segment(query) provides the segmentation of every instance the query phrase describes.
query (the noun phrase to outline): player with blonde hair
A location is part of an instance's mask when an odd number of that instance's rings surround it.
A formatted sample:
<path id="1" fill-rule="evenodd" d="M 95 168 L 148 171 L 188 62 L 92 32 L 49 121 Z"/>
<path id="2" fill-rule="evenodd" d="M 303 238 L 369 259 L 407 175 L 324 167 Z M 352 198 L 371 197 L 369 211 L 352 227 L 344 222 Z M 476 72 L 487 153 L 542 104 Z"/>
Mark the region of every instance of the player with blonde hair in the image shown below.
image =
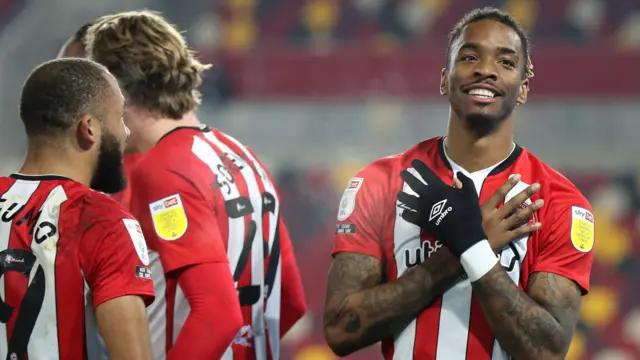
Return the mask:
<path id="1" fill-rule="evenodd" d="M 178 30 L 157 13 L 146 11 L 135 11 L 106 16 L 99 19 L 88 30 L 86 39 L 88 56 L 107 67 L 119 81 L 127 100 L 125 120 L 131 131 L 131 147 L 146 154 L 130 176 L 132 192 L 130 210 L 139 220 L 148 239 L 156 292 L 160 297 L 149 310 L 152 341 L 155 359 L 279 359 L 279 340 L 305 312 L 301 283 L 287 230 L 280 216 L 280 201 L 271 177 L 253 152 L 228 135 L 199 123 L 195 113 L 201 101 L 199 89 L 203 74 L 210 66 L 198 61 Z"/>

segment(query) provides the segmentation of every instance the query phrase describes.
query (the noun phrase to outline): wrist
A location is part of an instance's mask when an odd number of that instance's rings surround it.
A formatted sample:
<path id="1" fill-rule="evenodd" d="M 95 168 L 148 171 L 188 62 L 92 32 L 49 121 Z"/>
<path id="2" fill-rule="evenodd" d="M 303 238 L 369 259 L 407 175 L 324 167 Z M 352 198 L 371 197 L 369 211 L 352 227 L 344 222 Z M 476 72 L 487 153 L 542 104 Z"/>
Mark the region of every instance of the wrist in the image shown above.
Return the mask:
<path id="1" fill-rule="evenodd" d="M 498 261 L 498 259 L 493 250 L 489 242 L 485 239 L 475 244 L 461 254 L 460 261 L 470 281 L 471 282 L 475 282 L 485 275 L 495 266 Z"/>

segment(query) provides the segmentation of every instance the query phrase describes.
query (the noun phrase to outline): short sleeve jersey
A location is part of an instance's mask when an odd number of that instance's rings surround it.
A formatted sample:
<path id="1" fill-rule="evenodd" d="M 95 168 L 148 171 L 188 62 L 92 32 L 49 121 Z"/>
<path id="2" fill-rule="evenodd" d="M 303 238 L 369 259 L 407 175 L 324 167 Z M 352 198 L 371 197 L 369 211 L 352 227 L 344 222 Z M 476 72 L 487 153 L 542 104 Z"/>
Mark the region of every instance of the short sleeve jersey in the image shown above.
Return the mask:
<path id="1" fill-rule="evenodd" d="M 579 285 L 583 293 L 588 293 L 594 245 L 594 217 L 588 201 L 569 180 L 520 146 L 516 146 L 510 156 L 499 164 L 483 171 L 470 174 L 479 192 L 480 204 L 485 201 L 514 173 L 522 174 L 521 182 L 506 195 L 505 202 L 536 181 L 543 187 L 526 204 L 541 198 L 545 200 L 545 206 L 534 214 L 530 220 L 543 222 L 542 229 L 529 236 L 515 240 L 500 252 L 500 262 L 514 282 L 522 289 L 526 289 L 530 276 L 536 272 L 548 272 L 557 274 L 572 280 Z M 452 185 L 454 172 L 465 171 L 446 157 L 443 137 L 423 141 L 402 154 L 381 159 L 360 170 L 348 183 L 339 205 L 333 253 L 356 252 L 375 257 L 385 264 L 387 281 L 393 281 L 409 269 L 420 264 L 443 247 L 438 240 L 402 219 L 403 204 L 397 201 L 397 193 L 409 189 L 399 176 L 400 171 L 411 168 L 412 159 L 421 159 L 446 183 Z M 508 359 L 489 328 L 478 302 L 474 299 L 469 281 L 463 279 L 446 292 L 433 305 L 426 309 L 396 338 L 383 341 L 383 352 L 386 359 L 414 359 L 485 360 Z"/>
<path id="2" fill-rule="evenodd" d="M 7 336 L 0 339 L 0 358 L 90 359 L 99 358 L 104 352 L 96 324 L 94 309 L 109 300 L 128 295 L 141 296 L 148 305 L 154 300 L 154 293 L 146 244 L 138 222 L 113 199 L 69 179 L 59 176 L 30 176 L 16 174 L 0 179 L 0 266 L 2 277 L 2 305 L 11 304 L 0 311 L 3 318 L 0 328 Z"/>

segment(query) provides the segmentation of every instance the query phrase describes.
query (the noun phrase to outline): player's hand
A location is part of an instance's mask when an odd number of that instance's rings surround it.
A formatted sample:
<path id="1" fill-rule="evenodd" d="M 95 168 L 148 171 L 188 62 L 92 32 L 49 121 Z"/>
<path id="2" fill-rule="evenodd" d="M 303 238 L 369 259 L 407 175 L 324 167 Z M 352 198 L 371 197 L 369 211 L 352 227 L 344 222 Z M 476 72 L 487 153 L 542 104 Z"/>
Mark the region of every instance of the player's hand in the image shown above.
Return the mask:
<path id="1" fill-rule="evenodd" d="M 483 221 L 477 193 L 473 181 L 459 171 L 456 176 L 463 188 L 446 185 L 423 161 L 415 159 L 411 162 L 417 176 L 406 170 L 400 173 L 401 177 L 418 196 L 402 192 L 398 194 L 398 201 L 405 205 L 405 210 L 402 214 L 403 219 L 420 227 L 428 233 L 434 235 L 439 240 L 455 255 L 459 257 L 469 248 L 487 237 L 483 228 Z"/>
<path id="2" fill-rule="evenodd" d="M 522 206 L 529 198 L 540 190 L 540 184 L 534 183 L 522 191 L 512 198 L 502 206 L 498 208 L 498 204 L 504 200 L 509 191 L 517 185 L 521 178 L 519 174 L 514 174 L 481 206 L 482 221 L 482 225 L 494 252 L 498 253 L 512 241 L 536 231 L 541 227 L 541 223 L 527 223 L 532 214 L 544 206 L 544 202 L 541 198 L 528 206 Z"/>

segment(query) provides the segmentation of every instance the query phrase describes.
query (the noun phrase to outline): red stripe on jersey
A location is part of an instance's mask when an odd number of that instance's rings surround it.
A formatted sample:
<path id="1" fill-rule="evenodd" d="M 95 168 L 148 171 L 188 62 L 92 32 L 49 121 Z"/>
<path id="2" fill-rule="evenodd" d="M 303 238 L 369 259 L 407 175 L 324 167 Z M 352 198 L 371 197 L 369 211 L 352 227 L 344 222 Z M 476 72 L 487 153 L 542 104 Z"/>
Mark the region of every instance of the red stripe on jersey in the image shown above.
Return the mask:
<path id="1" fill-rule="evenodd" d="M 491 360 L 491 356 L 494 342 L 494 336 L 484 315 L 480 304 L 474 295 L 472 299 L 470 314 L 469 334 L 467 346 L 467 359 L 478 360 Z"/>
<path id="2" fill-rule="evenodd" d="M 433 303 L 433 305 L 426 309 L 418 316 L 416 326 L 416 339 L 414 347 L 414 355 L 416 359 L 426 359 L 433 354 L 437 354 L 438 336 L 440 328 L 440 320 L 442 304 L 442 296 Z"/>
<path id="3" fill-rule="evenodd" d="M 85 280 L 82 274 L 78 269 L 78 263 L 68 256 L 64 256 L 64 252 L 63 247 L 59 247 L 55 265 L 55 273 L 64 276 L 56 276 L 56 304 L 57 308 L 58 334 L 60 349 L 60 358 L 85 358 L 88 356 L 85 344 L 79 342 L 73 329 L 83 329 L 83 336 L 86 337 L 85 326 L 86 328 L 85 319 L 86 319 L 84 297 L 78 294 L 84 294 L 85 288 Z M 60 210 L 61 214 L 67 213 L 68 203 L 63 203 Z M 78 234 L 78 229 L 62 229 L 61 232 L 72 233 Z M 69 316 L 70 312 L 78 314 L 74 316 Z M 83 309 L 83 311 L 78 313 L 76 309 Z M 57 291 L 59 289 L 65 289 L 61 291 Z"/>

